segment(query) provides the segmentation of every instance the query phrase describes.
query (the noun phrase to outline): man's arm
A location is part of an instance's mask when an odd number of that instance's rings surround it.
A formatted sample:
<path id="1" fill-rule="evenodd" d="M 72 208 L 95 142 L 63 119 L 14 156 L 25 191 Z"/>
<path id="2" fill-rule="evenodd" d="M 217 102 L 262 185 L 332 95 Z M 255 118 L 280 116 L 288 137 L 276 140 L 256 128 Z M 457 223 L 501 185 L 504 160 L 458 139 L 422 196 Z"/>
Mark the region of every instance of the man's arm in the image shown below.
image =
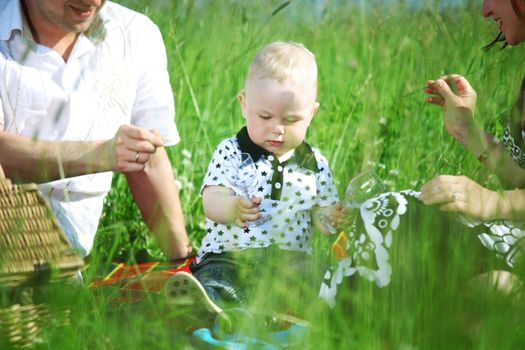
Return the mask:
<path id="1" fill-rule="evenodd" d="M 157 239 L 161 248 L 169 258 L 174 259 L 185 257 L 192 251 L 190 243 L 185 228 L 183 215 L 179 195 L 170 161 L 164 148 L 158 148 L 155 154 L 151 156 L 143 171 L 126 174 L 129 186 L 134 199 L 137 204 L 146 223 Z"/>
<path id="2" fill-rule="evenodd" d="M 9 133 L 4 131 L 0 131 L 0 163 L 4 169 L 6 176 L 15 181 L 41 183 L 59 179 L 88 174 L 107 171 L 132 172 L 141 171 L 158 146 L 162 146 L 163 141 L 158 135 L 139 127 L 128 125 L 123 125 L 119 129 L 112 140 L 83 141 L 51 141 L 35 140 L 30 138 Z M 137 152 L 139 152 L 139 156 L 137 160 Z"/>

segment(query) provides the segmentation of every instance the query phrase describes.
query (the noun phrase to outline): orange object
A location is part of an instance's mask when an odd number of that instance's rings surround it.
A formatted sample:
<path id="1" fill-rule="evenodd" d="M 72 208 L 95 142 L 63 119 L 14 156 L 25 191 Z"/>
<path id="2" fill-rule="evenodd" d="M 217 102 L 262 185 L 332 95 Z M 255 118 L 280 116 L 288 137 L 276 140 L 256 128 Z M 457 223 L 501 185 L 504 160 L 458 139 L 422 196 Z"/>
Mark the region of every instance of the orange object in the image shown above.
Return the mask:
<path id="1" fill-rule="evenodd" d="M 190 272 L 189 265 L 194 261 L 196 256 L 190 257 L 170 262 L 147 262 L 128 265 L 124 263 L 117 263 L 110 273 L 104 277 L 94 278 L 89 287 L 92 288 L 97 288 L 102 286 L 118 284 L 122 286 L 130 285 L 132 289 L 137 285 L 133 282 L 143 281 L 150 282 L 153 289 L 158 289 L 157 282 L 152 282 L 154 281 L 167 279 L 176 272 L 183 271 Z"/>
<path id="2" fill-rule="evenodd" d="M 346 232 L 342 231 L 341 231 L 338 236 L 337 238 L 332 245 L 332 250 L 334 254 L 338 260 L 341 260 L 348 256 L 348 254 L 346 248 L 349 238 Z"/>

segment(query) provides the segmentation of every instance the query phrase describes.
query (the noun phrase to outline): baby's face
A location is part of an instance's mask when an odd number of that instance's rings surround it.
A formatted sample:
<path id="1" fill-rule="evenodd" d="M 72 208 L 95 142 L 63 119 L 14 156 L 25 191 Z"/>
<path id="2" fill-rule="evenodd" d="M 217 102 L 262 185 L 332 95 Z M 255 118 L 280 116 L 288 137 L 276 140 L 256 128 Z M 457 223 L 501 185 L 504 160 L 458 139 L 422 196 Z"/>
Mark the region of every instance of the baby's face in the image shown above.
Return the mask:
<path id="1" fill-rule="evenodd" d="M 272 79 L 264 79 L 256 81 L 247 81 L 245 93 L 239 96 L 242 110 L 247 123 L 248 134 L 253 142 L 264 149 L 274 154 L 278 157 L 287 153 L 301 144 L 304 140 L 307 129 L 319 105 L 316 101 L 315 88 L 311 82 L 307 84 L 303 81 L 294 79 L 281 83 Z"/>

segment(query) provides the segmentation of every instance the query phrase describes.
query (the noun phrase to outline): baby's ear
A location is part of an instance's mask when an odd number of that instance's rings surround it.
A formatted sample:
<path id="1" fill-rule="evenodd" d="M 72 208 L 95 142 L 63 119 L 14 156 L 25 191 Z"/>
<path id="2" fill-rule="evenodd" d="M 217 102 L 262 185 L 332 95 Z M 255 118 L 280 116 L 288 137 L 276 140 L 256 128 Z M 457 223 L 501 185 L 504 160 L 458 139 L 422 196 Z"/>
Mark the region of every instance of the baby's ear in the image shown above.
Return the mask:
<path id="1" fill-rule="evenodd" d="M 244 118 L 246 118 L 246 98 L 245 93 L 246 92 L 242 91 L 237 95 L 238 102 L 239 101 L 242 112 Z"/>

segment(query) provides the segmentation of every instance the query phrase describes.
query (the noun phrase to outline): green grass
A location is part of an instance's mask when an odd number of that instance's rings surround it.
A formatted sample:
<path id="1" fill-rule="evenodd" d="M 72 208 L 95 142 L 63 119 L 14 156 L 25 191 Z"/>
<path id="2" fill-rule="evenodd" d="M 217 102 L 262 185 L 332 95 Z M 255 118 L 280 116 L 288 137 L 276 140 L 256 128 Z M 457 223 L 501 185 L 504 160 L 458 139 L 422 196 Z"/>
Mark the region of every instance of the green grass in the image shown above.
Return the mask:
<path id="1" fill-rule="evenodd" d="M 180 194 L 190 238 L 196 249 L 205 233 L 199 188 L 214 147 L 224 138 L 232 135 L 244 124 L 235 95 L 241 90 L 248 65 L 256 51 L 269 42 L 280 39 L 301 42 L 316 54 L 319 68 L 319 99 L 321 107 L 308 132 L 307 140 L 328 156 L 340 195 L 351 177 L 371 165 L 392 190 L 417 188 L 425 181 L 439 174 L 464 174 L 491 188 L 502 188 L 501 184 L 444 132 L 442 113 L 437 107 L 425 104 L 422 90 L 426 81 L 447 72 L 465 74 L 478 93 L 477 119 L 489 130 L 500 133 L 504 119 L 514 104 L 523 72 L 523 46 L 485 53 L 480 49 L 497 34 L 495 25 L 480 16 L 480 1 L 468 1 L 460 8 L 438 11 L 438 5 L 428 5 L 413 13 L 408 13 L 402 2 L 365 12 L 352 5 L 327 3 L 317 17 L 304 2 L 296 0 L 273 16 L 272 14 L 284 1 L 208 1 L 202 8 L 197 0 L 163 1 L 120 1 L 146 14 L 159 25 L 164 37 L 177 112 L 176 120 L 182 142 L 168 151 L 177 177 L 182 184 Z M 425 251 L 410 258 L 399 255 L 399 265 L 406 277 L 381 291 L 362 279 L 357 282 L 346 281 L 342 288 L 338 307 L 331 311 L 315 300 L 298 305 L 313 323 L 311 349 L 470 349 L 512 349 L 524 345 L 523 303 L 476 290 L 465 289 L 463 282 L 478 265 L 467 244 L 461 252 L 449 244 L 450 254 Z M 177 328 L 161 298 L 154 295 L 139 306 L 117 307 L 108 302 L 110 297 L 79 288 L 71 298 L 75 315 L 71 327 L 47 331 L 50 341 L 42 348 L 109 349 L 177 349 L 187 347 L 187 340 Z M 155 243 L 151 240 L 127 189 L 124 177 L 116 175 L 100 225 L 92 265 L 103 270 L 103 261 L 119 258 L 132 260 L 163 257 Z M 320 266 L 327 263 L 330 238 L 317 236 L 314 257 Z M 414 218 L 422 228 L 422 236 L 431 238 L 435 225 L 431 218 Z M 274 276 L 259 278 L 272 283 L 268 290 L 294 290 Z M 275 300 L 257 300 L 259 306 Z M 192 158 L 183 156 L 183 150 L 188 150 Z M 417 251 L 419 243 L 410 243 Z M 289 293 L 290 302 L 296 299 Z"/>
<path id="2" fill-rule="evenodd" d="M 182 186 L 180 194 L 193 243 L 197 246 L 203 234 L 203 217 L 199 193 L 202 178 L 214 148 L 223 138 L 233 135 L 244 123 L 236 97 L 241 89 L 249 63 L 258 49 L 273 40 L 291 40 L 303 43 L 316 54 L 319 68 L 319 99 L 321 107 L 308 132 L 307 141 L 320 148 L 329 159 L 339 190 L 343 191 L 349 179 L 366 167 L 372 166 L 392 189 L 414 188 L 438 174 L 467 174 L 483 184 L 499 187 L 498 180 L 492 177 L 444 131 L 441 111 L 436 107 L 425 104 L 422 90 L 427 79 L 433 79 L 448 71 L 466 75 L 478 93 L 477 119 L 488 129 L 500 133 L 502 122 L 515 102 L 522 73 L 523 48 L 519 47 L 485 53 L 480 49 L 497 34 L 495 26 L 480 16 L 479 4 L 474 2 L 459 9 L 438 12 L 438 5 L 424 7 L 416 13 L 408 13 L 401 2 L 366 13 L 351 5 L 327 5 L 319 19 L 312 14 L 313 7 L 296 0 L 272 17 L 272 12 L 284 2 L 270 1 L 259 4 L 242 1 L 210 1 L 201 8 L 196 1 L 180 1 L 161 5 L 146 1 L 129 0 L 122 2 L 150 16 L 159 26 L 164 36 L 169 62 L 169 69 L 177 110 L 176 122 L 183 141 L 169 151 L 175 173 Z M 116 176 L 114 189 L 108 197 L 106 210 L 99 230 L 104 232 L 115 225 L 133 226 L 131 240 L 138 236 L 143 239 L 147 233 L 127 192 L 124 178 Z M 181 153 L 186 149 L 193 155 L 188 160 Z M 104 246 L 115 240 L 113 236 L 104 241 Z"/>

